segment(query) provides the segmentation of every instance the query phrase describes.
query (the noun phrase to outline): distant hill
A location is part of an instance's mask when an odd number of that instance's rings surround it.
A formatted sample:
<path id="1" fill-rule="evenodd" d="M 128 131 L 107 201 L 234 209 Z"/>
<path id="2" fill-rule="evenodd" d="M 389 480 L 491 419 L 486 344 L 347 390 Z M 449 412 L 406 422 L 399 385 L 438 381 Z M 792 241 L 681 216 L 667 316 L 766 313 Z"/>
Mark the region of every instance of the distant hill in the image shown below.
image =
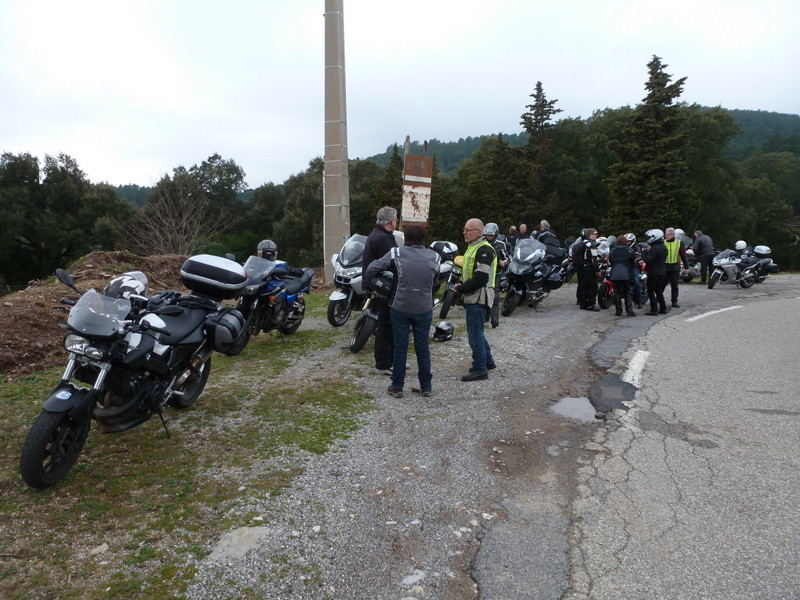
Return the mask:
<path id="1" fill-rule="evenodd" d="M 742 133 L 729 142 L 728 154 L 740 161 L 759 149 L 770 151 L 787 151 L 800 153 L 800 115 L 760 111 L 724 109 L 732 115 L 735 121 L 742 129 Z M 478 149 L 485 138 L 499 135 L 495 133 L 481 136 L 462 138 L 453 142 L 444 142 L 434 138 L 428 141 L 427 155 L 436 157 L 437 168 L 443 173 L 452 174 L 456 171 L 463 160 L 470 157 Z M 503 138 L 510 146 L 520 146 L 527 143 L 527 134 L 523 133 L 503 134 Z M 384 153 L 365 158 L 383 166 L 388 165 L 392 150 L 391 144 Z M 422 154 L 422 142 L 412 141 L 410 154 Z M 399 148 L 402 154 L 402 143 L 398 143 Z"/>

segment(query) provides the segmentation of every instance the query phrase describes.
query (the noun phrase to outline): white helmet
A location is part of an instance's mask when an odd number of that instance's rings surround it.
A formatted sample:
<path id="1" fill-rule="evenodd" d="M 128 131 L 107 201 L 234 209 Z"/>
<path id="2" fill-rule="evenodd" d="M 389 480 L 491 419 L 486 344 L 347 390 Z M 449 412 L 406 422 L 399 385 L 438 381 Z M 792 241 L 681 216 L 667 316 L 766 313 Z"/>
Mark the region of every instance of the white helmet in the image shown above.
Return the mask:
<path id="1" fill-rule="evenodd" d="M 651 229 L 644 233 L 648 236 L 647 244 L 651 244 L 656 241 L 664 239 L 664 232 L 659 229 Z"/>
<path id="2" fill-rule="evenodd" d="M 108 297 L 129 299 L 131 295 L 147 295 L 148 279 L 146 275 L 140 271 L 127 272 L 111 280 L 103 289 L 103 295 Z"/>
<path id="3" fill-rule="evenodd" d="M 740 240 L 736 242 L 735 246 L 735 250 L 739 251 L 744 250 L 747 246 L 746 242 L 744 240 Z"/>
<path id="4" fill-rule="evenodd" d="M 681 228 L 677 228 L 673 231 L 675 232 L 675 236 L 677 239 L 681 239 L 685 234 L 684 230 L 680 229 Z"/>
<path id="5" fill-rule="evenodd" d="M 499 233 L 499 228 L 497 224 L 489 222 L 485 226 L 483 232 L 483 236 L 497 236 Z"/>

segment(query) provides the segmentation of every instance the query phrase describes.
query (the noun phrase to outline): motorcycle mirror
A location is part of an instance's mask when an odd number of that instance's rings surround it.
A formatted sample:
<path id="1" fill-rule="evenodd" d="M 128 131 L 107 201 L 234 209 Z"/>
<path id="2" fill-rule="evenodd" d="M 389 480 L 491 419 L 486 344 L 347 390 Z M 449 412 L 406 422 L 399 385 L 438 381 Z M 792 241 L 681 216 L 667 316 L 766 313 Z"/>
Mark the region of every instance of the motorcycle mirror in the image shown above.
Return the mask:
<path id="1" fill-rule="evenodd" d="M 75 291 L 80 294 L 81 292 L 76 286 L 70 274 L 63 269 L 57 267 L 55 274 L 59 281 L 65 285 L 69 287 Z"/>
<path id="2" fill-rule="evenodd" d="M 334 255 L 333 253 L 331 260 L 331 264 L 335 265 L 339 255 L 340 254 L 336 253 Z"/>
<path id="3" fill-rule="evenodd" d="M 227 259 L 235 262 L 236 260 L 236 258 L 234 254 L 230 253 L 226 253 L 225 258 L 227 258 Z"/>

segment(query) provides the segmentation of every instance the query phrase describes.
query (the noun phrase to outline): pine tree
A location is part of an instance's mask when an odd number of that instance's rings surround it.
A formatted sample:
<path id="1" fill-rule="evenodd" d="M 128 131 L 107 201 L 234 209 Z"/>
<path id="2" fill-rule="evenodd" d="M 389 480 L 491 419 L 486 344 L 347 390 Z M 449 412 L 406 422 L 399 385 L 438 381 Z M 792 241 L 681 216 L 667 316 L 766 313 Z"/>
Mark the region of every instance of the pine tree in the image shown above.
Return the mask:
<path id="1" fill-rule="evenodd" d="M 615 234 L 630 230 L 639 234 L 651 228 L 664 228 L 680 222 L 686 214 L 696 214 L 699 204 L 687 181 L 687 137 L 682 125 L 681 106 L 673 103 L 682 93 L 685 77 L 671 83 L 671 75 L 666 73 L 659 57 L 654 56 L 648 65 L 649 79 L 646 85 L 647 95 L 635 110 L 632 119 L 623 126 L 621 140 L 612 146 L 617 159 L 611 170 L 609 185 L 611 196 L 611 208 L 602 225 L 604 233 Z"/>

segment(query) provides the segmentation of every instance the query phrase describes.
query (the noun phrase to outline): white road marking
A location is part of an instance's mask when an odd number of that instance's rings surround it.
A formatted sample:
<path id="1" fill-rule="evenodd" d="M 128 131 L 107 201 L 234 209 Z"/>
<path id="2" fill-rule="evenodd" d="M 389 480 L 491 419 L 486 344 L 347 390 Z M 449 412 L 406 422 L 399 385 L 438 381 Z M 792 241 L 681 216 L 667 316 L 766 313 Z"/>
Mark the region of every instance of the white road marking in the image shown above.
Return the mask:
<path id="1" fill-rule="evenodd" d="M 622 378 L 622 380 L 639 388 L 641 375 L 643 371 L 646 361 L 649 355 L 649 351 L 638 350 L 631 360 L 628 368 Z"/>
<path id="2" fill-rule="evenodd" d="M 736 305 L 738 306 L 733 306 L 705 313 L 686 319 L 687 322 L 692 322 L 700 319 L 705 317 L 720 313 L 731 310 L 742 308 L 742 306 Z"/>

